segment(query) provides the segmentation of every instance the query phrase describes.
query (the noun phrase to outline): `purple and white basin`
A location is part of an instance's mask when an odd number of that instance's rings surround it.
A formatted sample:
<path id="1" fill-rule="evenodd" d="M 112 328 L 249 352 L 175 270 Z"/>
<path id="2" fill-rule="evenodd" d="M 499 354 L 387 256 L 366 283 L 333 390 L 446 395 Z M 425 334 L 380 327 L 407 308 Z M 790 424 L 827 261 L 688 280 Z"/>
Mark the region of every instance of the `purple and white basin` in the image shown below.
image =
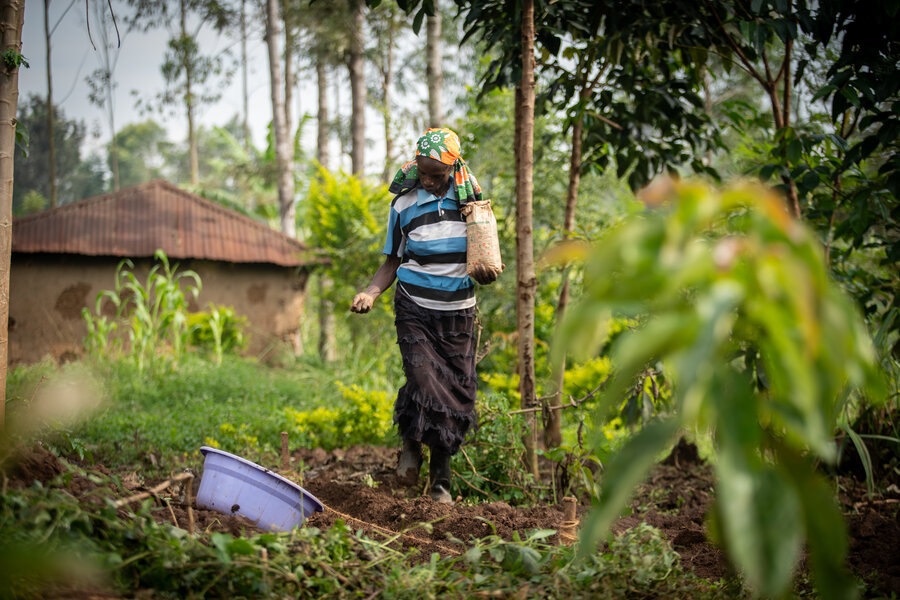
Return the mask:
<path id="1" fill-rule="evenodd" d="M 310 515 L 324 510 L 322 503 L 311 494 L 295 483 L 275 473 L 241 457 L 204 445 L 200 450 L 205 456 L 201 480 L 196 500 L 198 507 L 217 511 L 229 515 L 236 514 L 255 522 L 259 528 L 268 530 L 287 531 L 299 526 Z"/>

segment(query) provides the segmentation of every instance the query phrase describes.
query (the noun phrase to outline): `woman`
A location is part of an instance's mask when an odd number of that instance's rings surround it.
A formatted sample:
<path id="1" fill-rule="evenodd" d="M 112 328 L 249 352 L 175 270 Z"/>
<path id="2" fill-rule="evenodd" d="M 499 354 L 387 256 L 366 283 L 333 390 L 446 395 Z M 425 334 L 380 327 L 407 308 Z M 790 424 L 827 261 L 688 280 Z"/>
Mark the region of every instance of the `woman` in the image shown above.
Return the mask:
<path id="1" fill-rule="evenodd" d="M 459 449 L 469 428 L 476 422 L 475 401 L 477 388 L 474 329 L 475 309 L 474 283 L 490 284 L 498 275 L 490 269 L 479 269 L 469 277 L 466 272 L 466 226 L 458 208 L 464 203 L 481 199 L 481 190 L 461 156 L 459 137 L 450 129 L 428 129 L 418 141 L 415 158 L 400 169 L 389 189 L 396 195 L 391 204 L 384 260 L 367 288 L 354 297 L 350 311 L 364 314 L 371 309 L 376 298 L 390 287 L 396 277 L 399 281 L 395 297 L 395 322 L 406 382 L 399 390 L 394 409 L 394 419 L 403 442 L 397 472 L 409 485 L 415 484 L 422 461 L 422 444 L 430 448 L 430 497 L 438 502 L 453 503 L 450 491 L 450 459 Z"/>

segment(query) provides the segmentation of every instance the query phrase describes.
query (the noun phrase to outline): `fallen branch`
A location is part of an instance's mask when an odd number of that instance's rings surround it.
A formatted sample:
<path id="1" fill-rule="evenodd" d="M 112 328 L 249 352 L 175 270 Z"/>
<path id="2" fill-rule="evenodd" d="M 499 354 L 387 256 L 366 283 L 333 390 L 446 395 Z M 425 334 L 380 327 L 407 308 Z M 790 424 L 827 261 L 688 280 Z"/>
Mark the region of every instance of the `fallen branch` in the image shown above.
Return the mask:
<path id="1" fill-rule="evenodd" d="M 163 491 L 176 482 L 187 480 L 193 480 L 193 473 L 187 472 L 175 476 L 157 485 L 145 492 L 142 492 L 129 497 L 120 499 L 114 502 L 114 507 L 118 508 L 122 506 L 154 496 Z"/>

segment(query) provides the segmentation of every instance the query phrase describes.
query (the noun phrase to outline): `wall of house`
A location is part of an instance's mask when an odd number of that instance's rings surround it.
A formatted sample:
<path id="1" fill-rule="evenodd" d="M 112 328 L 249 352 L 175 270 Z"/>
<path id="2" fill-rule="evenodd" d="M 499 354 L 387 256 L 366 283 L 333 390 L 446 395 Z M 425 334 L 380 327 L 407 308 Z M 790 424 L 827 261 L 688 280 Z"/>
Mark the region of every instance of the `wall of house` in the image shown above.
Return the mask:
<path id="1" fill-rule="evenodd" d="M 47 356 L 57 360 L 65 360 L 82 354 L 82 341 L 87 332 L 81 313 L 83 307 L 93 310 L 99 292 L 115 288 L 115 271 L 120 259 L 105 257 L 13 253 L 10 275 L 9 360 L 10 366 L 36 362 Z M 204 310 L 209 302 L 233 307 L 236 313 L 247 318 L 248 354 L 264 359 L 287 347 L 296 347 L 296 337 L 303 314 L 307 276 L 306 271 L 274 265 L 175 260 L 182 269 L 193 269 L 202 280 L 202 291 L 197 301 L 191 303 L 191 310 Z M 136 260 L 135 274 L 143 284 L 152 260 Z M 108 304 L 103 312 L 111 315 L 112 307 Z"/>

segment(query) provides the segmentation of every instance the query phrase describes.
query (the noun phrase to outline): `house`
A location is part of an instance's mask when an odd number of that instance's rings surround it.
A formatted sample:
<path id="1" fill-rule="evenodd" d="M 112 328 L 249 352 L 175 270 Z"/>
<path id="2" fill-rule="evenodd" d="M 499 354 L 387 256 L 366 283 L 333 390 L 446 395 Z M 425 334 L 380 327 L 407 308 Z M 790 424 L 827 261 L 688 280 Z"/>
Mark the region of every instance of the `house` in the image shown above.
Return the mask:
<path id="1" fill-rule="evenodd" d="M 263 358 L 289 343 L 297 350 L 309 270 L 318 261 L 305 245 L 252 219 L 183 190 L 165 181 L 157 180 L 20 218 L 13 221 L 9 314 L 9 365 L 36 362 L 49 355 L 59 360 L 82 353 L 82 342 L 87 330 L 80 311 L 86 306 L 93 310 L 99 292 L 114 289 L 116 268 L 123 257 L 133 260 L 135 274 L 143 283 L 157 249 L 163 249 L 173 266 L 196 271 L 202 280 L 202 291 L 190 310 L 203 310 L 209 302 L 230 307 L 247 320 L 248 353 Z"/>

